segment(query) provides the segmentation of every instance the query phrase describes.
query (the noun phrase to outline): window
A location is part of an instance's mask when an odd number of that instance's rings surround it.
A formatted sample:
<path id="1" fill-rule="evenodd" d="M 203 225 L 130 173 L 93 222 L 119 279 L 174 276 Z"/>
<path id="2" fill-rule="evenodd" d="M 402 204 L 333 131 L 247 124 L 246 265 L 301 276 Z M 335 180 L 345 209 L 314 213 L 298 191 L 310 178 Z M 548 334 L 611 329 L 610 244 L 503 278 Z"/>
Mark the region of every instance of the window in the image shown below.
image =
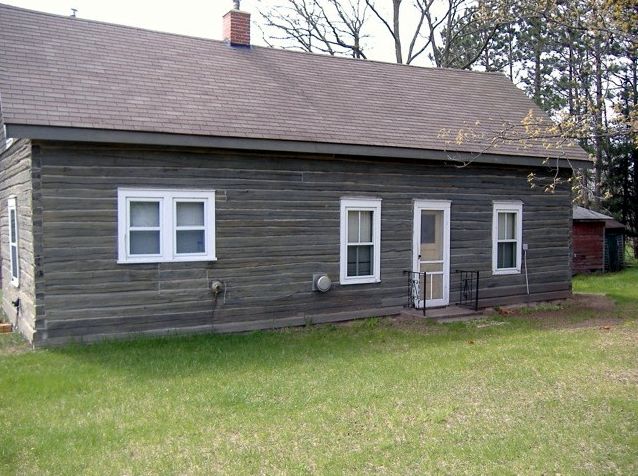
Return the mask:
<path id="1" fill-rule="evenodd" d="M 8 200 L 9 228 L 9 254 L 10 260 L 11 284 L 18 287 L 19 281 L 19 260 L 18 237 L 17 209 L 16 204 L 16 198 L 11 196 Z"/>
<path id="2" fill-rule="evenodd" d="M 493 221 L 493 274 L 509 274 L 520 273 L 521 268 L 522 230 L 522 202 L 516 201 L 514 202 L 494 202 Z"/>
<path id="3" fill-rule="evenodd" d="M 118 234 L 119 240 L 118 263 L 146 263 L 180 261 L 215 261 L 215 191 L 189 190 L 127 189 L 121 187 L 118 191 Z"/>
<path id="4" fill-rule="evenodd" d="M 372 283 L 380 281 L 380 241 L 381 199 L 341 199 L 341 240 L 340 263 L 340 284 L 351 284 Z"/>

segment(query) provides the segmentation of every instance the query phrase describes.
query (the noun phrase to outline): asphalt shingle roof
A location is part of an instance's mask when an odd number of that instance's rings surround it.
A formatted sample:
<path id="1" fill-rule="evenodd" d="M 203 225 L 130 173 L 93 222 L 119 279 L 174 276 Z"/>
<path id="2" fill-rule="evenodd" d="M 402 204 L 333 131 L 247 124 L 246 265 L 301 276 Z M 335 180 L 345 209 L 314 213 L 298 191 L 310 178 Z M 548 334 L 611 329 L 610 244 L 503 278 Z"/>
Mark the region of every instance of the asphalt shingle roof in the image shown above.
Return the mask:
<path id="1" fill-rule="evenodd" d="M 529 111 L 545 116 L 526 95 L 501 74 L 417 67 L 333 57 L 260 47 L 236 48 L 222 42 L 47 14 L 0 5 L 0 94 L 3 118 L 6 124 L 58 126 L 244 138 L 271 139 L 475 152 L 486 151 L 486 143 L 505 123 L 519 125 Z M 582 148 L 572 147 L 560 152 L 546 149 L 540 144 L 510 143 L 487 149 L 489 153 L 536 157 L 559 156 L 583 160 L 587 158 Z M 477 136 L 458 143 L 454 140 L 459 129 L 470 130 Z"/>
<path id="2" fill-rule="evenodd" d="M 625 225 L 617 221 L 613 217 L 579 206 L 573 206 L 573 220 L 582 221 L 605 221 L 605 227 L 615 229 L 617 228 L 624 229 Z"/>
<path id="3" fill-rule="evenodd" d="M 573 219 L 578 220 L 611 220 L 614 218 L 600 213 L 583 207 L 577 206 L 573 206 Z"/>

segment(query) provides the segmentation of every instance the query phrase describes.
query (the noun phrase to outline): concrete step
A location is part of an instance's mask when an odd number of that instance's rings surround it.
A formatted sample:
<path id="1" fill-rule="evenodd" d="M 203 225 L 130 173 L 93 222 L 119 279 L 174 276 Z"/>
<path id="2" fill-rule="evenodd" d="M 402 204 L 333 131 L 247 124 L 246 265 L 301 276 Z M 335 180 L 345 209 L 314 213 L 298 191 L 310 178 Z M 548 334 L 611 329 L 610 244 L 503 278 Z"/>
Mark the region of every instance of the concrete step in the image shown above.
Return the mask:
<path id="1" fill-rule="evenodd" d="M 466 321 L 475 319 L 479 319 L 483 317 L 483 312 L 464 307 L 453 305 L 444 307 L 427 309 L 425 318 L 434 320 L 434 321 L 443 323 L 448 322 L 455 322 Z M 423 313 L 422 309 L 405 309 L 402 313 L 402 315 L 408 317 L 423 318 Z"/>

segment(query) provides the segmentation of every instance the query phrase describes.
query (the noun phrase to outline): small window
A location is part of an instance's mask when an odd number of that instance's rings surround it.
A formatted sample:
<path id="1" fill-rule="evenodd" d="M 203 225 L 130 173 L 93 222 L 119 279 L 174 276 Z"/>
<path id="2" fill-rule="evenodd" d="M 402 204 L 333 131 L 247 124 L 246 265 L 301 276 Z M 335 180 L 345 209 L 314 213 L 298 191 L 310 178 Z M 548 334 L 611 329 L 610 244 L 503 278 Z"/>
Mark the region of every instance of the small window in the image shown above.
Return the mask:
<path id="1" fill-rule="evenodd" d="M 126 189 L 120 188 L 118 192 L 118 228 L 119 244 L 118 263 L 145 263 L 179 261 L 215 261 L 215 210 L 214 191 L 188 190 L 156 190 Z"/>
<path id="2" fill-rule="evenodd" d="M 340 280 L 341 284 L 351 284 L 372 283 L 380 281 L 380 243 L 381 203 L 380 199 L 341 199 L 341 231 Z"/>
<path id="3" fill-rule="evenodd" d="M 521 269 L 522 229 L 522 202 L 494 202 L 493 221 L 493 274 L 509 274 L 520 273 Z"/>
<path id="4" fill-rule="evenodd" d="M 18 286 L 19 282 L 19 259 L 18 236 L 19 231 L 18 226 L 17 215 L 16 198 L 11 196 L 8 200 L 9 230 L 9 255 L 10 259 L 11 281 L 12 285 Z"/>

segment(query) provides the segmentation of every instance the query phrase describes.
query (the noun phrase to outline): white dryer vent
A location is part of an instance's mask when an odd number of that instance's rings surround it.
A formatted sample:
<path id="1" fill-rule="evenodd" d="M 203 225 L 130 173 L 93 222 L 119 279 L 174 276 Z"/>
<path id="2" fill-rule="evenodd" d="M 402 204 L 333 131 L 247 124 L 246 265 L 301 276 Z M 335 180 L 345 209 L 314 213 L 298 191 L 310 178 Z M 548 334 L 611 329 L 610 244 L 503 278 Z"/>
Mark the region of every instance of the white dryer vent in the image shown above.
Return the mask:
<path id="1" fill-rule="evenodd" d="M 316 291 L 324 293 L 330 290 L 332 285 L 332 282 L 328 275 L 324 273 L 315 273 L 313 276 L 313 285 L 312 287 L 313 291 Z"/>

